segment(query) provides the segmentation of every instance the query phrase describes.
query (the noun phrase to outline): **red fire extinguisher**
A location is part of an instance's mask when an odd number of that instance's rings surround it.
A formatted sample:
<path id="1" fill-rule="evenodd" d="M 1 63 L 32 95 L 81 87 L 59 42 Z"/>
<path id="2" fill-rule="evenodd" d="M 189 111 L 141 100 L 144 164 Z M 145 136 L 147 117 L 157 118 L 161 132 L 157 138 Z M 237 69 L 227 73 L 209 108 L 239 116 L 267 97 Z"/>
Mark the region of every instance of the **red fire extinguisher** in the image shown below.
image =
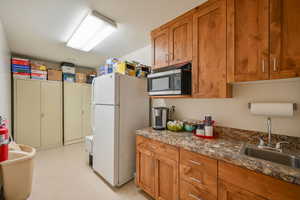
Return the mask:
<path id="1" fill-rule="evenodd" d="M 0 162 L 4 161 L 8 159 L 8 149 L 9 139 L 8 129 L 6 123 L 6 122 L 0 115 Z"/>

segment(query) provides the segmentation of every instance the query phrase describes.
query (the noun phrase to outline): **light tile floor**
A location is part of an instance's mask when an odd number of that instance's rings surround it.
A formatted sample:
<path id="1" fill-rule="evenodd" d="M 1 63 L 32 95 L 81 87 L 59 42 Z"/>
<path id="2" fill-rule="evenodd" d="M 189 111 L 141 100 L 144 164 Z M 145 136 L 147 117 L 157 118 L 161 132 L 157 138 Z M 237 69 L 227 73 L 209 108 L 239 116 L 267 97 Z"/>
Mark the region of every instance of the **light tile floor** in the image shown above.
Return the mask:
<path id="1" fill-rule="evenodd" d="M 86 154 L 83 144 L 76 144 L 56 149 L 40 151 L 38 152 L 35 160 L 35 164 L 33 184 L 33 189 L 29 200 L 145 200 L 152 199 L 143 192 L 138 189 L 132 181 L 117 190 L 110 187 L 88 167 Z"/>

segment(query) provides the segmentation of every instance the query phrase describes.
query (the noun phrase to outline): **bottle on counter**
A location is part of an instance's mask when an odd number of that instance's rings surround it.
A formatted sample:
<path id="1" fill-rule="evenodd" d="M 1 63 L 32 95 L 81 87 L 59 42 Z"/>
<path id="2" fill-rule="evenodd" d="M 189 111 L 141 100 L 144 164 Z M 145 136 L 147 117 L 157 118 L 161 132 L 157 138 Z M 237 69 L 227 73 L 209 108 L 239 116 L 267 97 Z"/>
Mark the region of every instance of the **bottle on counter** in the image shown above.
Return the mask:
<path id="1" fill-rule="evenodd" d="M 210 115 L 205 115 L 204 125 L 205 123 L 204 128 L 205 136 L 211 137 L 215 136 L 213 134 L 213 123 L 212 116 Z"/>

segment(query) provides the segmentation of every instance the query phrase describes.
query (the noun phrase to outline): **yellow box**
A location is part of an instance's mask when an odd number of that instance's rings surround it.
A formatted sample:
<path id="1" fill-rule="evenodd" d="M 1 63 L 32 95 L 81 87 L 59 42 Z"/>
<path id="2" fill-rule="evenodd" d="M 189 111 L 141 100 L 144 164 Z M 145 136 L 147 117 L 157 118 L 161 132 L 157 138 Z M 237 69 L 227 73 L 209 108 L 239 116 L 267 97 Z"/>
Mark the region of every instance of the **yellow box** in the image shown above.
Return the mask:
<path id="1" fill-rule="evenodd" d="M 115 71 L 121 74 L 132 76 L 136 76 L 136 68 L 135 64 L 127 62 L 128 61 L 121 61 L 120 63 L 119 61 L 115 70 L 117 70 Z"/>

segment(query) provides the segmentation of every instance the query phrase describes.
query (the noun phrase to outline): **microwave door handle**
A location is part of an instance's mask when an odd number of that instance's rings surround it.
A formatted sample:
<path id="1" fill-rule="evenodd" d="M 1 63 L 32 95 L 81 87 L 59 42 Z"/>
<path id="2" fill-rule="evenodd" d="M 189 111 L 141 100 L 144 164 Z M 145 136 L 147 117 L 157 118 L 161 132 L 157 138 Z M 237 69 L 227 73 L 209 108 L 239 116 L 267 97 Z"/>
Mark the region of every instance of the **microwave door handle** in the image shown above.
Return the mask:
<path id="1" fill-rule="evenodd" d="M 151 92 L 152 86 L 151 80 L 153 79 L 148 78 L 147 81 L 148 82 L 147 87 L 147 91 L 150 92 Z"/>
<path id="2" fill-rule="evenodd" d="M 175 74 L 171 75 L 169 77 L 169 87 L 170 85 L 169 89 L 171 90 L 174 90 L 175 89 L 174 80 L 174 76 Z"/>

